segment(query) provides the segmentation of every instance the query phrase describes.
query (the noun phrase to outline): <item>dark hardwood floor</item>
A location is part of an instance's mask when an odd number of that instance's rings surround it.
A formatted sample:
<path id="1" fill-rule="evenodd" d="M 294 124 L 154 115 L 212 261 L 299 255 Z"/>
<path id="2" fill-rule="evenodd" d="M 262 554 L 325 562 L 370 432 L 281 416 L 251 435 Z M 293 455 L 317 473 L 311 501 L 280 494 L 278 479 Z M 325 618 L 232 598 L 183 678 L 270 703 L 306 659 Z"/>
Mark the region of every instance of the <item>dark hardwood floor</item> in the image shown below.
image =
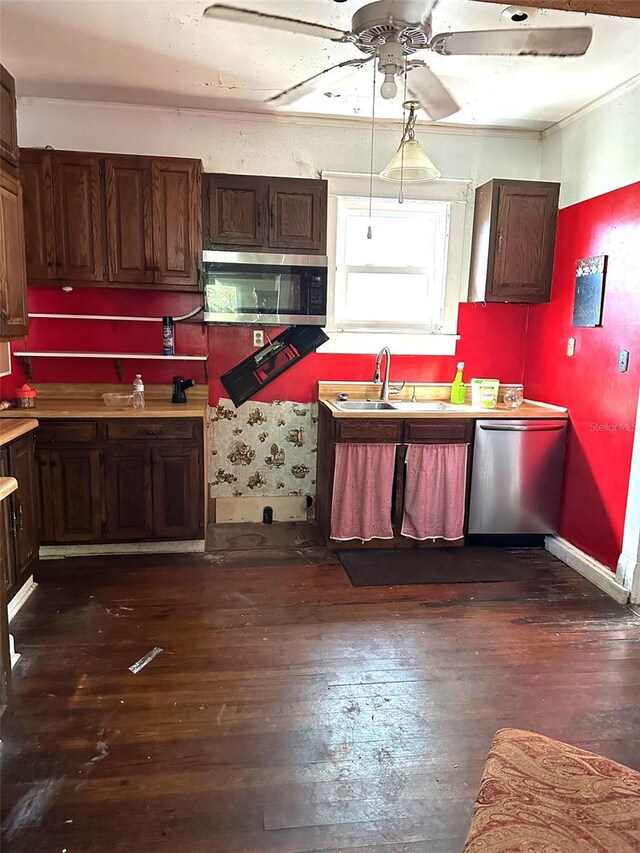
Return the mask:
<path id="1" fill-rule="evenodd" d="M 319 548 L 274 552 L 238 552 L 191 557 L 120 557 L 43 562 L 38 588 L 11 625 L 23 656 L 15 671 L 12 704 L 2 720 L 2 851 L 137 851 L 274 851 L 349 851 L 454 853 L 462 848 L 486 753 L 496 729 L 506 725 L 527 728 L 573 742 L 640 769 L 640 620 L 543 551 L 522 551 L 519 558 L 536 563 L 536 580 L 524 582 L 364 588 L 354 589 L 333 556 Z M 127 668 L 157 645 L 164 650 L 135 676 Z"/>

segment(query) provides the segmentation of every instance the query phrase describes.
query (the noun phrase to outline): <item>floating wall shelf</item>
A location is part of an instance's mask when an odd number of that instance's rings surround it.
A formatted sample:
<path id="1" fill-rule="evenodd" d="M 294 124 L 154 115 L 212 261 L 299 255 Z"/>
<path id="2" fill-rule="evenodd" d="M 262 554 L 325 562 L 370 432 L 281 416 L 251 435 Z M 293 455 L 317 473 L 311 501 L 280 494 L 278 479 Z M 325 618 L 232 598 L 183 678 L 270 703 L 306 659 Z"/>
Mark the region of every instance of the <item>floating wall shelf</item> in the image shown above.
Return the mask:
<path id="1" fill-rule="evenodd" d="M 146 360 L 186 362 L 191 361 L 204 363 L 205 378 L 208 382 L 208 374 L 207 355 L 191 355 L 185 354 L 169 355 L 142 353 L 116 353 L 61 351 L 15 351 L 12 355 L 24 359 L 28 378 L 32 379 L 32 371 L 31 358 L 77 358 L 108 359 L 112 361 L 119 381 L 122 381 L 121 360 Z"/>

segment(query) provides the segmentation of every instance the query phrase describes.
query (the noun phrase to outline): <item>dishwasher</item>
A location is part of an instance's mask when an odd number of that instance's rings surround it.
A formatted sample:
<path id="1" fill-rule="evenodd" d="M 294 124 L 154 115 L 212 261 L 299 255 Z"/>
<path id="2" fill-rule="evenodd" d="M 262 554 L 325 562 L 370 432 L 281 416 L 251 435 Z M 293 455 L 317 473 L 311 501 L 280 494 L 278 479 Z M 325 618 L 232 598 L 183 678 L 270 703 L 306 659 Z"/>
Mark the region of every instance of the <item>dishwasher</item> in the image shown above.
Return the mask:
<path id="1" fill-rule="evenodd" d="M 468 534 L 551 534 L 557 532 L 559 518 L 567 426 L 566 420 L 477 420 L 474 442 Z"/>

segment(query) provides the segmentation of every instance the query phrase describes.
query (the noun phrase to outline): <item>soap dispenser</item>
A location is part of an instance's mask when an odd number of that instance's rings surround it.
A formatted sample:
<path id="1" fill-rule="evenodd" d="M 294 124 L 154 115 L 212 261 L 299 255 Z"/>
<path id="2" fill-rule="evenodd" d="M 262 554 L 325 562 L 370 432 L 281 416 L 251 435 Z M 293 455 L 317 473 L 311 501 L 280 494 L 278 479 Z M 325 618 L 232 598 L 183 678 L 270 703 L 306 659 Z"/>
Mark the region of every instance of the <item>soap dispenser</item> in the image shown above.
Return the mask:
<path id="1" fill-rule="evenodd" d="M 463 381 L 463 371 L 465 366 L 465 362 L 458 362 L 456 375 L 451 386 L 450 401 L 453 404 L 462 405 L 465 403 L 466 395 L 466 387 Z"/>

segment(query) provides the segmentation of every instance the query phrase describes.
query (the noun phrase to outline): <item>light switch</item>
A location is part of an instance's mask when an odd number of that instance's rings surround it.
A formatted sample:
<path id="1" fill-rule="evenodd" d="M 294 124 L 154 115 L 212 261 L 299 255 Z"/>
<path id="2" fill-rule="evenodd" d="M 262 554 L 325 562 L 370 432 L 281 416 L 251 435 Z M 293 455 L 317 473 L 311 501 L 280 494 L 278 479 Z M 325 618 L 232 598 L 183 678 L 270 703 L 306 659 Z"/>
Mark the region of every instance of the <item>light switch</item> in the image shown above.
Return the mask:
<path id="1" fill-rule="evenodd" d="M 618 367 L 619 372 L 625 372 L 628 370 L 629 358 L 629 351 L 625 350 L 622 350 L 619 352 Z"/>
<path id="2" fill-rule="evenodd" d="M 568 357 L 573 357 L 575 353 L 576 339 L 575 337 L 570 337 L 568 340 L 566 353 Z"/>

